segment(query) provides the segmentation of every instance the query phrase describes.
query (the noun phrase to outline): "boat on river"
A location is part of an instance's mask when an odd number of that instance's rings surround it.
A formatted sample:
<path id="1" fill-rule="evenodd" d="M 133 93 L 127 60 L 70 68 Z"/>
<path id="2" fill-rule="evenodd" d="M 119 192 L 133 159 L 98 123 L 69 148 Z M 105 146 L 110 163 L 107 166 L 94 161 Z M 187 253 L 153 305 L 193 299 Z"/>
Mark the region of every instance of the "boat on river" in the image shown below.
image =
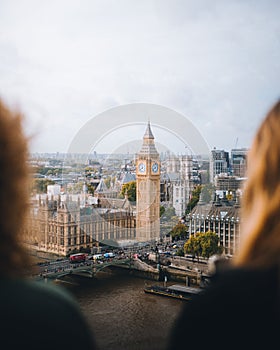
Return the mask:
<path id="1" fill-rule="evenodd" d="M 203 290 L 202 288 L 191 287 L 180 285 L 163 286 L 155 285 L 151 285 L 153 286 L 148 286 L 144 288 L 144 292 L 147 293 L 163 296 L 175 298 L 187 301 L 191 300 L 192 298 Z"/>

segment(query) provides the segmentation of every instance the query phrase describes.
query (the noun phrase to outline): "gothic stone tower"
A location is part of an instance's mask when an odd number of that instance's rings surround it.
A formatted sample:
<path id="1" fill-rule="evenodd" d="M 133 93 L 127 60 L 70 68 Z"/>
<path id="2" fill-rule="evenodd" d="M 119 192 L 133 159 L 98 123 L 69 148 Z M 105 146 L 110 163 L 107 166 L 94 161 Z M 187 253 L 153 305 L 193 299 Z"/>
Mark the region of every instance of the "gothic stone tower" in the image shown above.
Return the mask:
<path id="1" fill-rule="evenodd" d="M 143 242 L 160 239 L 160 228 L 159 224 L 160 210 L 160 165 L 159 154 L 156 149 L 154 141 L 154 137 L 151 130 L 150 123 L 149 121 L 144 135 L 142 147 L 140 151 L 137 155 L 136 168 L 136 185 L 137 189 L 136 200 L 137 211 L 136 216 L 136 239 Z"/>

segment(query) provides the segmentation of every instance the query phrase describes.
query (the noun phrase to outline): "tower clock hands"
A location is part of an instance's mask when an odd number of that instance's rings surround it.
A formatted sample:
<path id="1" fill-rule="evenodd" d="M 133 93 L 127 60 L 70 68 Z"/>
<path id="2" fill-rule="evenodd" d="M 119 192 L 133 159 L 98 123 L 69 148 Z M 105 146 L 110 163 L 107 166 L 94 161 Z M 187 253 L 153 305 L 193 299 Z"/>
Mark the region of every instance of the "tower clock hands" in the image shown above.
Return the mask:
<path id="1" fill-rule="evenodd" d="M 158 171 L 158 163 L 154 162 L 152 165 L 152 172 L 157 173 Z"/>
<path id="2" fill-rule="evenodd" d="M 146 167 L 145 163 L 141 163 L 143 162 L 139 163 L 138 168 L 139 172 L 144 173 L 146 171 Z"/>

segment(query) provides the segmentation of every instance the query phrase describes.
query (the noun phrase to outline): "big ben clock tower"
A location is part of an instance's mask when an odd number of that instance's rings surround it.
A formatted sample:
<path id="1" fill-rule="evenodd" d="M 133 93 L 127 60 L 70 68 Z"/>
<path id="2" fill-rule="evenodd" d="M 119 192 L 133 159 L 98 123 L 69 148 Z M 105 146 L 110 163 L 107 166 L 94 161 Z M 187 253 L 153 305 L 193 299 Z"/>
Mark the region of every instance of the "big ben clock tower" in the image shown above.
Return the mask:
<path id="1" fill-rule="evenodd" d="M 149 121 L 143 138 L 142 148 L 137 155 L 136 168 L 136 186 L 137 190 L 136 195 L 136 204 L 137 208 L 136 219 L 136 239 L 143 242 L 145 241 L 158 240 L 160 237 L 160 227 L 159 223 L 160 211 L 160 165 L 159 154 L 156 149 L 154 141 L 154 137 L 151 130 L 150 123 Z"/>

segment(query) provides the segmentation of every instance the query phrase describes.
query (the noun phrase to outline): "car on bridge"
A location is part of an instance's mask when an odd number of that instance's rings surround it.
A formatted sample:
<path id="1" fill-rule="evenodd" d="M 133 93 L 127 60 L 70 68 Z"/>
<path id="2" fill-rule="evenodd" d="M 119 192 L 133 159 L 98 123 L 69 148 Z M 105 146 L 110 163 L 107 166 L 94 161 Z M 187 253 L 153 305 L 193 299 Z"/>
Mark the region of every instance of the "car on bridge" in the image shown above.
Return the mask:
<path id="1" fill-rule="evenodd" d="M 104 255 L 104 258 L 114 258 L 115 256 L 115 254 L 111 252 L 108 252 L 104 253 L 103 257 Z"/>
<path id="2" fill-rule="evenodd" d="M 101 254 L 94 254 L 92 257 L 93 260 L 99 260 L 103 258 L 103 255 Z"/>

